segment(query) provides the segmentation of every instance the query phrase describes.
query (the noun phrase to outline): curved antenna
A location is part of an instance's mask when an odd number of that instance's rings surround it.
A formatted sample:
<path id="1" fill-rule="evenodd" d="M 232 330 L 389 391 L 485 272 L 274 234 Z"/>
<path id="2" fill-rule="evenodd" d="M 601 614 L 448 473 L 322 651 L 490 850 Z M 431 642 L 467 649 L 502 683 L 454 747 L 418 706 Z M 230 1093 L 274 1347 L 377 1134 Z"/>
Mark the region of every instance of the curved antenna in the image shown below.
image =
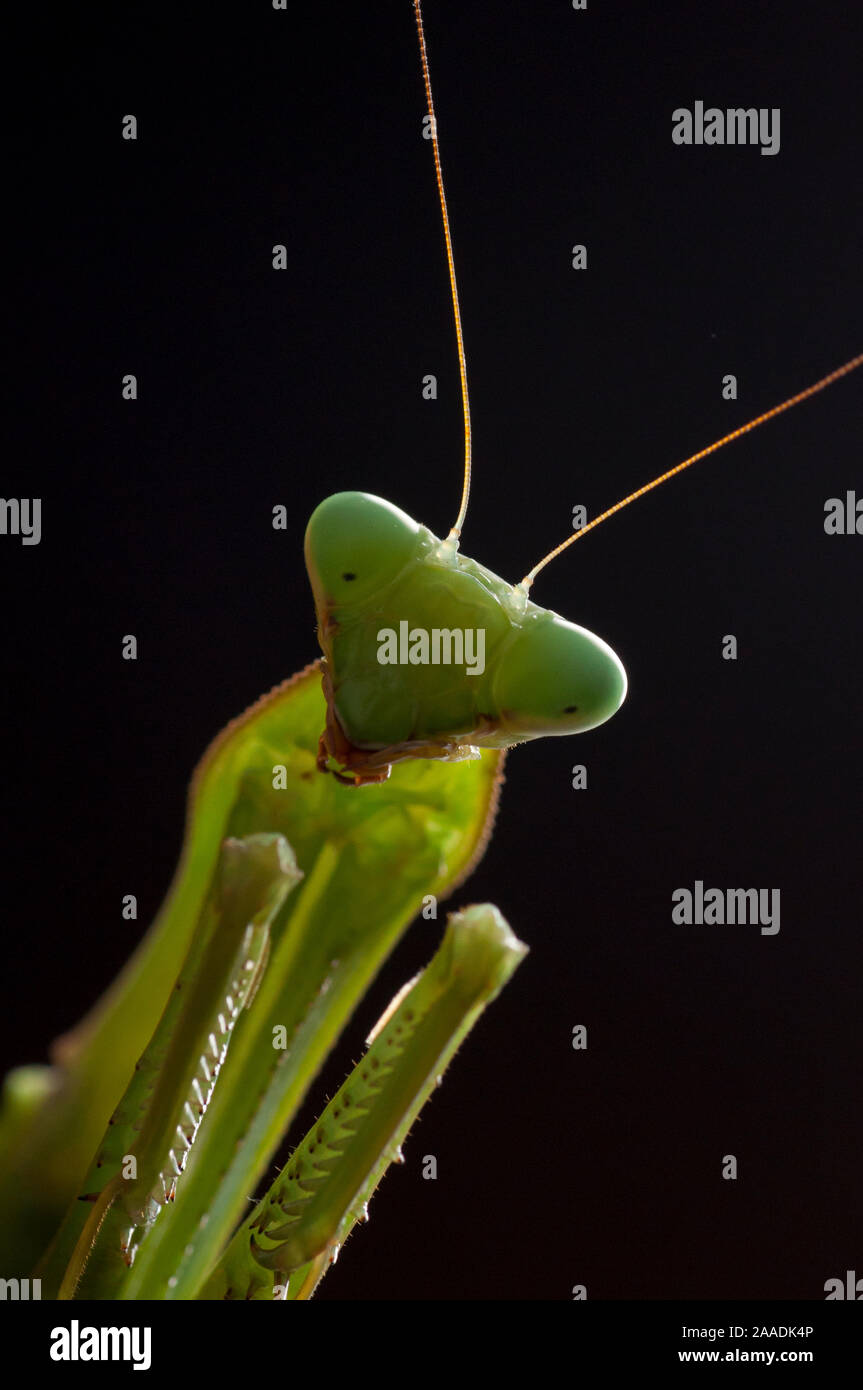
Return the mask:
<path id="1" fill-rule="evenodd" d="M 808 387 L 727 434 L 639 488 L 610 507 L 573 534 L 544 557 L 525 577 L 516 588 L 526 597 L 531 585 L 539 572 L 572 544 L 612 515 L 700 460 L 817 393 L 863 364 L 863 354 L 859 354 Z"/>
<path id="2" fill-rule="evenodd" d="M 420 0 L 413 0 L 424 83 L 431 129 L 436 179 L 443 224 L 457 344 L 463 408 L 465 456 L 462 496 L 458 516 L 444 544 L 454 552 L 457 548 L 469 501 L 471 477 L 471 427 L 466 365 L 457 285 L 446 200 L 443 182 L 430 75 L 426 49 Z"/>

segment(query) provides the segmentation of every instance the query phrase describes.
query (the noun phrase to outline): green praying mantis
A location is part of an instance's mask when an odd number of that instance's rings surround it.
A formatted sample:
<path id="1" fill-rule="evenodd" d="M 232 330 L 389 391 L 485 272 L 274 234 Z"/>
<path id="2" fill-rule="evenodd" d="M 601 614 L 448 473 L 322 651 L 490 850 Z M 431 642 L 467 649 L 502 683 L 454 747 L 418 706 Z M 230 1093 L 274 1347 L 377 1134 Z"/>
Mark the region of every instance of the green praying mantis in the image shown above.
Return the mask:
<path id="1" fill-rule="evenodd" d="M 130 967 L 102 1005 L 61 1045 L 56 1069 L 14 1073 L 6 1097 L 2 1186 L 3 1202 L 44 1241 L 37 1268 L 47 1294 L 65 1299 L 303 1299 L 310 1295 L 353 1227 L 364 1218 L 372 1194 L 457 1047 L 525 953 L 496 909 L 484 905 L 453 916 L 433 964 L 393 1002 L 355 1069 L 250 1213 L 246 1206 L 326 1055 L 380 966 L 425 898 L 452 892 L 474 865 L 492 828 L 505 750 L 528 740 L 589 730 L 614 715 L 627 693 L 624 666 L 603 639 L 530 601 L 527 591 L 545 564 L 612 514 L 669 478 L 862 365 L 861 355 L 624 498 L 555 549 L 515 586 L 458 551 L 470 491 L 471 431 L 460 313 L 419 0 L 415 9 L 453 302 L 465 418 L 465 482 L 457 522 L 443 541 L 385 500 L 346 492 L 323 501 L 309 522 L 305 545 L 323 659 L 265 697 L 215 739 L 194 776 L 182 861 L 164 908 Z"/>

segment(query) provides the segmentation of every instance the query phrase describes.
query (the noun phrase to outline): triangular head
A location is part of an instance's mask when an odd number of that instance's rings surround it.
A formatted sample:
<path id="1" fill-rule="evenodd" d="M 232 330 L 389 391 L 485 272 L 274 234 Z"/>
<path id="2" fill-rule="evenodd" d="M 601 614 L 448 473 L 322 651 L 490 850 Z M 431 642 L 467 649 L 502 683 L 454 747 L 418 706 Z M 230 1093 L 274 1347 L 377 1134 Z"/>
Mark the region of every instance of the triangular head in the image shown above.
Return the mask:
<path id="1" fill-rule="evenodd" d="M 460 760 L 477 757 L 479 748 L 506 748 L 543 736 L 572 734 L 596 727 L 616 713 L 626 696 L 627 677 L 619 658 L 600 637 L 529 601 L 519 590 L 445 543 L 392 504 L 364 492 L 340 492 L 317 506 L 306 529 L 305 559 L 314 595 L 324 666 L 327 724 L 320 743 L 319 766 L 327 770 L 331 758 L 345 771 L 334 774 L 355 785 L 386 780 L 392 763 L 409 758 Z"/>

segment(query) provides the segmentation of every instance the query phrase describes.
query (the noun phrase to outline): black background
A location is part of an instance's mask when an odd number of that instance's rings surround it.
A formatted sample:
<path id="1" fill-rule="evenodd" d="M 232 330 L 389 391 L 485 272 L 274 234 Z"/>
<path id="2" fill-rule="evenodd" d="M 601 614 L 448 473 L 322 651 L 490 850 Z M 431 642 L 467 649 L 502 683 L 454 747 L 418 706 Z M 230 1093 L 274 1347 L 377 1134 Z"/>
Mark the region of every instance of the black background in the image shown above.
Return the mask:
<path id="1" fill-rule="evenodd" d="M 190 27 L 133 5 L 93 37 L 46 27 L 19 55 L 30 74 L 10 172 L 19 429 L 5 460 L 2 495 L 43 497 L 42 544 L 1 537 L 5 711 L 3 731 L 4 1064 L 39 1060 L 115 975 L 161 902 L 179 852 L 187 778 L 212 735 L 260 694 L 317 655 L 313 609 L 301 558 L 305 520 L 319 499 L 343 487 L 378 492 L 443 534 L 458 507 L 462 442 L 453 329 L 411 8 L 404 4 L 208 7 Z M 532 953 L 463 1050 L 323 1290 L 320 1298 L 567 1298 L 577 1282 L 595 1299 L 822 1299 L 824 1280 L 863 1268 L 860 1184 L 860 590 L 863 538 L 824 535 L 824 499 L 862 486 L 860 383 L 853 377 L 696 468 L 604 526 L 540 576 L 532 596 L 602 635 L 619 653 L 631 678 L 628 702 L 610 724 L 577 740 L 547 740 L 511 753 L 497 831 L 482 864 L 454 901 L 496 901 Z M 696 5 L 429 3 L 425 18 L 461 293 L 475 429 L 475 485 L 462 549 L 513 581 L 568 532 L 575 502 L 591 513 L 860 351 L 859 17 L 839 5 Z M 671 110 L 705 104 L 781 108 L 781 152 L 672 144 Z M 672 924 L 670 893 L 699 879 L 709 886 L 781 888 L 782 931 Z M 309 1100 L 307 1117 L 332 1093 L 389 995 L 434 952 L 441 922 L 412 927 Z M 120 921 L 120 898 L 138 894 L 139 922 Z M 588 272 L 570 269 L 572 243 L 588 244 Z M 120 660 L 122 634 L 138 635 L 139 661 Z M 139 401 L 120 400 L 125 372 L 138 374 Z M 275 242 L 289 246 L 289 271 L 270 269 Z M 119 138 L 125 113 L 139 116 L 137 143 Z M 421 400 L 421 377 L 438 375 L 439 401 Z M 738 375 L 739 401 L 720 399 L 726 372 Z M 723 634 L 738 636 L 739 660 L 721 660 Z M 588 765 L 589 790 L 571 790 L 575 762 Z M 587 1025 L 589 1050 L 573 1052 L 571 1030 Z M 275 504 L 288 506 L 287 532 L 270 527 Z M 427 1153 L 438 1156 L 438 1182 L 420 1177 Z M 738 1156 L 737 1182 L 719 1176 L 727 1153 Z"/>

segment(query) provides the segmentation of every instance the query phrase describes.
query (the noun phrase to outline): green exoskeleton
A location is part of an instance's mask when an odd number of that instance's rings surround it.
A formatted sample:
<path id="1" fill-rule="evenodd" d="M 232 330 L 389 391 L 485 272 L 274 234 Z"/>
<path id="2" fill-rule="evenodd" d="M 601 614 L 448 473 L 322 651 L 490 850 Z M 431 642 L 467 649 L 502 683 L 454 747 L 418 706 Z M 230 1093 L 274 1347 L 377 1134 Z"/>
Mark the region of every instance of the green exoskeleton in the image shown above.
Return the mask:
<path id="1" fill-rule="evenodd" d="M 362 782 L 383 780 L 393 762 L 419 756 L 453 761 L 478 756 L 479 748 L 504 748 L 548 734 L 569 734 L 592 728 L 614 715 L 626 695 L 626 674 L 617 656 L 601 638 L 534 604 L 492 572 L 462 556 L 389 502 L 363 493 L 341 493 L 324 501 L 311 517 L 306 538 L 306 559 L 314 591 L 326 664 L 324 679 L 328 716 L 321 757 L 331 755 Z"/>
<path id="2" fill-rule="evenodd" d="M 355 786 L 387 780 L 392 764 L 412 757 L 457 761 L 478 757 L 480 748 L 506 749 L 537 737 L 575 733 L 596 727 L 616 713 L 627 693 L 627 677 L 620 659 L 601 638 L 528 600 L 528 591 L 538 572 L 572 543 L 614 513 L 704 457 L 816 393 L 863 363 L 861 353 L 812 385 L 732 431 L 619 501 L 556 547 L 516 587 L 457 552 L 471 480 L 471 426 L 460 311 L 420 3 L 414 2 L 455 322 L 465 429 L 464 485 L 458 518 L 445 542 L 383 499 L 359 492 L 340 493 L 323 501 L 311 516 L 305 539 L 306 563 L 313 590 L 324 662 L 323 685 L 327 703 L 326 727 L 320 738 L 318 767 Z"/>

